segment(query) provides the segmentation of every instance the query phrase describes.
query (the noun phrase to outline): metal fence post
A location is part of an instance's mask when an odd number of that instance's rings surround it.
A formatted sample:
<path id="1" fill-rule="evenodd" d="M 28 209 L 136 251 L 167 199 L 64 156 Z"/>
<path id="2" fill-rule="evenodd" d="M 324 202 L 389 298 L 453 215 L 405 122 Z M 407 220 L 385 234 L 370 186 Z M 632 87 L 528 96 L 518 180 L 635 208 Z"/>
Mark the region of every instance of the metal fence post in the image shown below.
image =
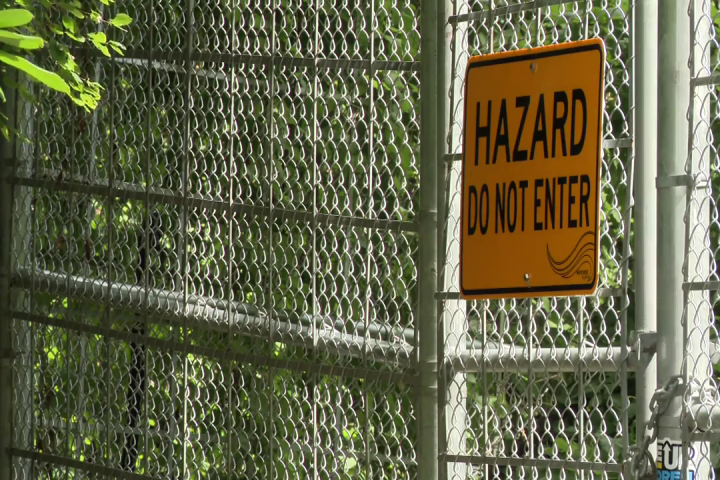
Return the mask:
<path id="1" fill-rule="evenodd" d="M 657 250 L 657 327 L 658 332 L 657 355 L 657 379 L 659 385 L 664 385 L 674 375 L 680 374 L 683 364 L 684 329 L 681 321 L 683 313 L 683 255 L 685 244 L 685 229 L 683 221 L 686 201 L 686 192 L 683 188 L 668 186 L 664 179 L 684 175 L 688 144 L 688 132 L 686 115 L 689 104 L 690 71 L 687 64 L 690 54 L 690 35 L 686 1 L 662 0 L 659 4 L 658 20 L 659 40 L 658 73 L 658 109 Z M 680 423 L 681 399 L 675 395 L 663 408 L 658 421 L 658 446 L 666 440 L 679 443 L 681 439 Z"/>
<path id="2" fill-rule="evenodd" d="M 426 0 L 421 3 L 421 133 L 420 184 L 420 236 L 418 278 L 419 304 L 419 420 L 418 471 L 420 480 L 436 480 L 438 475 L 438 376 L 437 319 L 435 297 L 437 287 L 437 185 L 435 181 L 438 149 L 437 127 L 438 123 L 438 70 L 437 66 L 438 52 L 438 1 Z"/>
<path id="3" fill-rule="evenodd" d="M 12 460 L 8 451 L 11 444 L 13 411 L 12 402 L 13 391 L 12 378 L 13 343 L 11 338 L 12 332 L 12 320 L 10 316 L 10 289 L 12 230 L 13 190 L 9 181 L 15 166 L 15 147 L 14 136 L 9 141 L 4 138 L 0 137 L 0 480 L 10 480 Z M 5 89 L 6 101 L 2 106 L 2 110 L 6 117 L 8 125 L 14 127 L 16 103 L 16 91 Z"/>
<path id="4" fill-rule="evenodd" d="M 445 161 L 448 155 L 452 158 L 462 152 L 461 144 L 463 124 L 463 96 L 464 74 L 468 58 L 467 22 L 448 22 L 448 17 L 469 13 L 469 7 L 466 3 L 455 0 L 444 0 L 444 10 L 440 25 L 442 29 L 441 61 L 437 69 L 441 72 L 440 114 L 442 119 L 438 136 L 442 138 L 439 153 L 442 160 L 438 172 L 438 180 L 440 184 L 439 217 L 441 226 L 439 235 L 440 271 L 439 287 L 444 292 L 459 291 L 458 279 L 461 197 L 460 161 Z M 446 369 L 441 387 L 441 429 L 443 437 L 442 451 L 452 454 L 466 455 L 466 440 L 468 421 L 467 406 L 467 374 Z M 467 349 L 467 301 L 447 298 L 441 301 L 439 312 L 441 329 L 439 333 L 444 362 L 450 357 L 461 358 Z M 441 478 L 448 480 L 454 479 L 463 480 L 467 478 L 470 468 L 467 464 L 443 462 Z"/>
<path id="5" fill-rule="evenodd" d="M 635 327 L 638 332 L 655 332 L 657 327 L 657 247 L 656 243 L 657 223 L 657 199 L 655 185 L 657 173 L 657 95 L 658 73 L 657 69 L 658 53 L 658 8 L 656 0 L 636 0 L 633 18 L 635 22 L 635 68 L 636 76 L 635 95 L 637 108 L 635 114 L 636 141 L 635 162 L 635 253 Z M 656 388 L 657 365 L 655 355 L 648 353 L 640 355 L 636 371 L 636 399 L 637 409 L 636 424 L 637 438 L 642 438 L 645 432 L 645 426 L 650 417 L 650 400 Z M 650 445 L 650 453 L 655 457 L 655 445 Z"/>

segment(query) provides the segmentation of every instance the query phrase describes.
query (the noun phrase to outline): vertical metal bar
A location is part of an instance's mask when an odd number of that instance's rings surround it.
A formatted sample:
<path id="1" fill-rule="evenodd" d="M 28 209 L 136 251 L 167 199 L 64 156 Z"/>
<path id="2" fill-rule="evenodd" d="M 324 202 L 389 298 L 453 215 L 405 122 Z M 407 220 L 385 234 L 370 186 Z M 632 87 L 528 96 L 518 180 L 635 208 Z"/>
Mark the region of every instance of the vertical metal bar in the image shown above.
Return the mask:
<path id="1" fill-rule="evenodd" d="M 482 400 L 483 416 L 483 450 L 482 454 L 489 456 L 493 455 L 492 443 L 493 441 L 490 436 L 490 419 L 493 412 L 491 408 L 487 392 L 489 392 L 488 380 L 487 363 L 485 360 L 487 357 L 487 351 L 489 343 L 489 338 L 487 334 L 487 320 L 489 301 L 481 301 L 479 307 L 481 310 L 480 314 L 482 323 L 482 347 L 483 359 L 481 371 L 483 392 Z M 483 467 L 482 474 L 484 479 L 490 479 L 490 465 L 486 464 Z"/>
<path id="2" fill-rule="evenodd" d="M 585 390 L 586 386 L 586 375 L 581 362 L 577 366 L 578 396 L 578 443 L 580 447 L 579 457 L 581 461 L 586 461 L 585 455 L 586 427 L 586 394 Z M 584 354 L 586 347 L 584 340 L 586 335 L 585 330 L 586 326 L 585 317 L 585 303 L 582 297 L 578 299 L 578 347 L 581 353 Z M 581 470 L 578 476 L 580 480 L 584 480 L 586 477 L 585 472 Z M 568 299 L 569 308 L 572 304 L 572 300 Z"/>
<path id="3" fill-rule="evenodd" d="M 10 289 L 12 234 L 13 188 L 8 181 L 16 168 L 15 142 L 12 136 L 9 141 L 4 138 L 0 137 L 0 480 L 11 480 L 12 458 L 7 450 L 11 445 L 13 410 L 12 356 L 12 322 L 10 300 Z M 3 114 L 7 117 L 6 121 L 11 127 L 16 120 L 17 94 L 15 90 L 5 89 L 6 100 L 2 107 Z"/>
<path id="4" fill-rule="evenodd" d="M 38 263 L 36 246 L 35 241 L 38 229 L 35 202 L 37 198 L 37 188 L 33 187 L 32 191 L 30 228 L 31 262 L 32 274 L 31 276 L 29 309 L 32 313 L 36 311 L 37 295 L 37 277 Z M 30 444 L 35 448 L 36 442 L 36 432 L 38 418 L 35 414 L 35 395 L 38 387 L 38 383 L 35 379 L 35 364 L 36 360 L 35 356 L 38 337 L 36 325 L 33 323 L 31 332 L 32 338 L 31 362 L 33 373 L 32 384 L 33 390 L 30 399 L 32 422 L 31 430 L 32 440 Z M 39 129 L 35 129 L 33 137 L 36 145 L 34 152 L 30 176 L 35 179 L 40 163 L 40 149 L 36 146 L 39 145 L 40 133 Z M 35 87 L 35 93 L 40 104 L 43 98 L 43 90 Z M 32 461 L 30 466 L 31 478 L 36 474 L 36 462 Z M 41 364 L 38 378 L 45 373 Z M 40 361 L 45 357 L 40 354 Z M 40 331 L 45 332 L 44 327 Z"/>
<path id="5" fill-rule="evenodd" d="M 439 27 L 441 9 L 437 0 L 424 0 L 421 5 L 421 46 L 422 56 L 420 86 L 421 104 L 420 207 L 420 229 L 418 277 L 419 309 L 418 331 L 419 335 L 419 416 L 418 474 L 420 480 L 436 480 L 438 476 L 438 347 L 436 340 L 437 322 L 435 295 L 437 288 L 437 184 L 433 181 L 437 173 L 438 151 L 438 98 L 439 90 L 438 71 Z"/>
<path id="6" fill-rule="evenodd" d="M 113 286 L 115 235 L 114 210 L 115 198 L 112 192 L 114 188 L 116 161 L 114 143 L 110 140 L 107 146 L 108 150 L 107 154 L 109 158 L 107 191 L 105 195 L 105 211 L 108 240 L 108 248 L 106 254 L 108 294 L 104 303 L 103 321 L 105 327 L 110 328 L 113 322 L 112 313 L 112 299 L 109 293 Z M 104 336 L 105 354 L 105 398 L 108 405 L 104 412 L 105 444 L 105 460 L 107 465 L 114 465 L 111 445 L 114 440 L 111 427 L 112 423 L 111 393 L 115 390 L 116 386 L 112 384 L 113 363 L 111 361 L 111 349 L 112 341 Z M 114 127 L 115 103 L 115 82 L 116 62 L 111 63 L 111 85 L 109 91 L 109 111 L 110 125 Z M 128 438 L 126 434 L 125 443 L 120 453 L 120 468 L 126 468 L 124 457 L 128 448 Z M 126 396 L 128 418 L 131 414 L 130 399 L 131 392 L 127 391 Z M 148 2 L 149 13 L 152 12 L 153 1 Z M 149 126 L 150 113 L 148 108 L 148 134 L 151 130 Z M 146 165 L 150 165 L 149 153 L 146 158 Z M 149 147 L 150 141 L 148 135 L 147 143 Z M 146 201 L 148 196 L 148 191 L 146 187 Z M 127 418 L 128 428 L 131 420 Z M 152 62 L 152 50 L 149 61 Z M 145 243 L 145 250 L 147 253 L 147 243 Z M 152 39 L 153 28 L 150 33 Z"/>
<path id="7" fill-rule="evenodd" d="M 274 193 L 273 185 L 275 172 L 274 163 L 274 140 L 275 118 L 274 113 L 275 91 L 276 46 L 277 34 L 276 10 L 278 0 L 270 0 L 270 11 L 272 17 L 269 52 L 270 60 L 267 66 L 269 73 L 268 86 L 269 86 L 267 111 L 268 143 L 267 156 L 268 166 L 267 170 L 268 178 L 268 202 L 269 214 L 267 218 L 268 226 L 268 250 L 267 254 L 268 272 L 267 298 L 268 338 L 267 348 L 271 350 L 273 343 L 274 327 L 273 329 L 274 304 L 273 289 L 274 285 L 273 264 L 273 234 L 275 218 Z M 267 474 L 269 479 L 274 478 L 275 472 L 275 397 L 274 379 L 275 371 L 274 367 L 268 367 L 267 382 L 265 386 L 269 400 L 269 410 L 267 432 L 269 445 L 268 456 L 264 462 L 269 463 Z"/>
<path id="8" fill-rule="evenodd" d="M 116 63 L 112 62 L 110 69 L 110 85 L 108 98 L 110 134 L 107 145 L 108 169 L 108 180 L 106 196 L 105 211 L 108 236 L 108 247 L 106 255 L 107 263 L 107 275 L 108 293 L 112 287 L 114 267 L 115 229 L 114 216 L 115 198 L 111 193 L 114 188 L 117 157 L 115 122 L 116 107 L 115 94 L 116 77 L 118 68 Z M 111 427 L 112 423 L 111 392 L 115 391 L 116 385 L 112 384 L 111 340 L 104 336 L 105 352 L 105 377 L 106 381 L 105 390 L 106 401 L 108 405 L 104 414 L 105 442 L 106 447 L 105 454 L 106 465 L 111 465 L 115 463 L 112 457 L 112 439 Z M 109 328 L 112 324 L 112 303 L 111 296 L 107 295 L 103 315 L 105 326 Z M 129 438 L 135 438 L 125 434 L 125 442 L 120 453 L 120 458 L 115 460 L 120 462 L 121 468 L 125 468 L 125 455 L 132 455 L 129 450 Z M 131 393 L 129 387 L 126 394 L 127 410 L 127 426 L 131 428 L 131 418 L 133 414 L 131 404 Z M 110 38 L 114 38 L 114 30 L 110 30 Z"/>
<path id="9" fill-rule="evenodd" d="M 657 324 L 657 199 L 655 187 L 657 173 L 658 79 L 658 0 L 636 0 L 633 18 L 635 27 L 634 34 L 635 51 L 633 68 L 635 81 L 631 87 L 635 92 L 635 167 L 636 175 L 634 189 L 635 202 L 634 211 L 635 266 L 633 271 L 635 278 L 635 327 L 637 331 L 656 332 Z M 657 362 L 654 355 L 641 354 L 636 370 L 636 438 L 642 438 L 645 433 L 645 426 L 650 418 L 650 399 L 657 387 Z M 654 459 L 656 452 L 655 445 L 650 445 L 650 452 Z"/>
<path id="10" fill-rule="evenodd" d="M 368 130 L 368 205 L 365 216 L 370 219 L 374 217 L 373 186 L 374 177 L 373 173 L 375 162 L 375 97 L 376 93 L 374 77 L 376 73 L 374 66 L 376 53 L 375 48 L 376 42 L 371 40 L 369 47 L 369 57 L 368 81 L 369 85 Z M 373 252 L 372 232 L 369 228 L 362 233 L 367 236 L 367 246 L 365 276 L 365 309 L 363 317 L 365 337 L 362 349 L 363 363 L 367 364 L 367 338 L 370 321 L 370 313 L 373 309 L 371 289 Z M 372 478 L 371 431 L 371 415 L 374 410 L 370 404 L 372 400 L 369 382 L 363 382 L 363 393 L 365 409 L 364 430 L 364 446 L 365 478 Z M 374 32 L 376 19 L 375 0 L 370 0 L 369 16 L 370 14 L 369 32 Z M 418 345 L 419 324 L 414 330 L 415 338 L 415 345 Z"/>
<path id="11" fill-rule="evenodd" d="M 12 405 L 13 446 L 19 444 L 31 450 L 34 446 L 34 434 L 35 416 L 33 412 L 33 400 L 35 393 L 34 370 L 34 325 L 23 322 L 13 333 L 13 348 L 25 354 L 24 362 L 14 362 L 13 369 L 14 373 L 13 396 L 28 399 L 20 405 Z M 10 275 L 19 266 L 27 268 L 32 260 L 33 237 L 32 232 L 34 224 L 33 219 L 32 188 L 15 186 L 12 196 L 15 205 L 11 207 L 12 215 L 12 237 L 15 243 L 7 244 L 11 254 Z M 18 98 L 17 115 L 14 121 L 19 131 L 27 138 L 32 138 L 35 134 L 35 106 Z M 15 175 L 31 175 L 36 146 L 27 142 L 19 142 L 17 162 L 13 170 Z M 24 304 L 26 297 L 25 288 L 7 292 L 11 295 L 9 306 L 12 311 Z M 32 462 L 23 462 L 14 473 L 16 478 L 33 478 Z M 19 81 L 31 92 L 34 87 L 30 79 L 21 77 Z"/>
<path id="12" fill-rule="evenodd" d="M 462 104 L 464 79 L 462 73 L 467 63 L 467 23 L 451 25 L 446 21 L 449 15 L 461 15 L 470 12 L 467 3 L 455 0 L 446 0 L 440 3 L 439 37 L 443 40 L 439 50 L 439 64 L 436 68 L 440 73 L 438 80 L 438 113 L 442 121 L 437 125 L 438 131 L 437 136 L 446 142 L 438 144 L 437 158 L 442 159 L 447 153 L 455 153 L 459 150 L 463 121 Z M 459 262 L 459 250 L 456 240 L 460 235 L 460 173 L 457 165 L 451 165 L 446 173 L 442 165 L 438 174 L 441 214 L 439 218 L 438 244 L 440 248 L 438 254 L 438 286 L 443 291 L 458 290 L 456 268 Z M 465 454 L 465 433 L 467 421 L 467 393 L 466 374 L 442 370 L 440 411 L 443 452 Z M 461 356 L 466 348 L 466 327 L 467 303 L 462 300 L 446 300 L 440 302 L 438 308 L 440 325 L 438 329 L 440 361 L 444 362 L 445 353 Z M 469 470 L 465 464 L 442 464 L 442 478 L 452 478 L 465 479 Z M 436 160 L 439 165 L 446 162 Z"/>
<path id="13" fill-rule="evenodd" d="M 536 432 L 535 423 L 535 414 L 533 389 L 536 382 L 536 378 L 533 367 L 533 346 L 535 338 L 535 324 L 533 316 L 533 298 L 529 298 L 524 301 L 527 311 L 527 344 L 526 346 L 529 360 L 527 373 L 528 383 L 527 394 L 528 416 L 526 430 L 528 437 L 528 445 L 527 458 L 534 458 L 535 454 L 535 436 Z M 530 478 L 537 478 L 535 467 L 531 467 Z M 521 470 L 525 473 L 525 467 Z"/>
<path id="14" fill-rule="evenodd" d="M 188 442 L 188 386 L 189 364 L 187 349 L 188 342 L 187 311 L 189 283 L 188 273 L 189 269 L 188 260 L 188 202 L 183 202 L 182 213 L 180 225 L 180 235 L 182 236 L 181 269 L 183 304 L 183 324 L 182 328 L 183 356 L 182 420 L 182 461 L 180 478 L 185 479 L 188 474 L 187 456 Z M 191 127 L 193 114 L 192 101 L 192 84 L 193 72 L 192 57 L 194 37 L 194 18 L 195 0 L 189 0 L 187 7 L 186 29 L 187 35 L 187 42 L 185 64 L 185 91 L 184 95 L 185 103 L 184 134 L 184 151 L 182 165 L 182 199 L 187 199 L 188 191 L 190 160 Z M 144 428 L 147 433 L 147 420 Z"/>
<path id="15" fill-rule="evenodd" d="M 144 342 L 130 341 L 131 356 L 129 372 L 129 381 L 126 393 L 127 415 L 126 421 L 128 429 L 125 435 L 125 443 L 121 456 L 121 468 L 131 472 L 135 471 L 139 452 L 138 447 L 140 435 L 136 432 L 141 416 L 141 402 L 146 406 L 144 393 L 146 381 L 147 351 Z M 138 238 L 138 264 L 136 268 L 136 287 L 143 290 L 143 309 L 131 329 L 131 333 L 142 335 L 146 333 L 148 321 L 148 276 L 150 257 L 150 243 L 149 239 L 150 231 L 155 225 L 151 222 L 149 205 L 150 171 L 150 165 L 152 161 L 149 151 L 150 145 L 150 109 L 148 109 L 147 124 L 148 128 L 146 141 L 148 148 L 144 166 L 145 180 L 144 204 L 145 212 L 144 229 L 142 233 L 142 238 Z M 109 143 L 111 168 L 109 184 L 111 189 L 114 183 L 114 172 L 117 149 L 113 138 Z M 111 135 L 115 135 L 115 109 L 116 105 L 112 97 L 116 88 L 112 88 L 110 102 L 110 129 Z M 114 87 L 117 63 L 113 61 L 111 72 L 111 85 Z M 108 204 L 112 208 L 114 198 L 109 188 L 108 195 Z M 111 312 L 108 310 L 108 328 L 111 324 Z M 112 216 L 108 221 L 111 233 L 113 225 Z M 148 68 L 148 73 L 152 79 L 152 69 Z M 111 309 L 111 304 L 108 300 L 107 309 Z M 112 387 L 108 385 L 108 393 Z M 152 88 L 149 84 L 148 91 Z M 110 363 L 107 368 L 112 368 Z M 108 211 L 112 215 L 112 209 Z"/>
<path id="16" fill-rule="evenodd" d="M 313 181 L 312 186 L 313 197 L 312 201 L 313 213 L 311 221 L 312 255 L 312 279 L 311 294 L 312 302 L 311 308 L 313 319 L 319 318 L 317 281 L 318 269 L 317 241 L 318 189 L 319 182 L 318 169 L 318 104 L 319 72 L 316 64 L 312 67 L 313 79 L 311 98 L 312 104 L 312 121 L 311 132 L 312 152 L 311 156 Z M 312 410 L 312 479 L 319 479 L 318 454 L 319 446 L 318 439 L 320 430 L 318 424 L 318 399 L 320 395 L 319 391 L 321 383 L 319 374 L 314 373 L 312 383 L 313 387 Z M 319 1 L 312 2 L 314 9 L 313 59 L 317 59 L 320 39 L 319 28 Z M 310 326 L 312 334 L 313 347 L 312 352 L 313 364 L 321 361 L 318 355 L 318 322 L 313 320 Z M 337 394 L 342 395 L 342 390 L 338 389 Z M 333 446 L 338 440 L 333 439 Z M 331 469 L 337 467 L 337 462 Z"/>
<path id="17" fill-rule="evenodd" d="M 686 114 L 689 104 L 689 91 L 690 71 L 687 64 L 690 54 L 690 36 L 686 2 L 675 0 L 660 0 L 658 13 L 659 43 L 658 50 L 663 53 L 658 56 L 658 178 L 683 174 L 687 155 L 688 133 Z M 683 221 L 685 210 L 685 191 L 681 188 L 662 188 L 657 190 L 657 321 L 658 333 L 657 356 L 657 383 L 663 385 L 674 375 L 681 373 L 683 361 L 684 329 L 681 322 L 683 311 L 682 271 L 685 236 Z M 680 424 L 681 406 L 680 399 L 676 397 L 671 400 L 658 419 L 658 442 L 667 439 L 679 442 L 681 438 Z"/>
<path id="18" fill-rule="evenodd" d="M 628 149 L 626 162 L 627 178 L 625 201 L 623 216 L 623 238 L 621 268 L 621 277 L 622 293 L 620 309 L 620 321 L 621 325 L 620 342 L 623 358 L 627 358 L 628 352 L 628 312 L 630 307 L 629 286 L 631 246 L 631 225 L 634 214 L 634 198 L 635 164 L 634 150 Z M 629 80 L 630 84 L 629 99 L 629 109 L 631 113 L 628 119 L 628 127 L 631 138 L 635 136 L 635 122 L 633 113 L 635 106 L 635 91 L 634 87 L 636 76 L 636 72 L 634 60 L 635 50 L 634 21 L 633 8 L 631 5 L 628 12 L 629 18 Z M 623 432 L 629 432 L 629 404 L 627 374 L 627 362 L 623 362 L 619 367 L 619 380 L 621 392 L 621 426 Z M 630 459 L 630 448 L 629 435 L 625 435 L 623 442 L 623 458 Z"/>
<path id="19" fill-rule="evenodd" d="M 228 185 L 228 222 L 227 251 L 226 258 L 228 275 L 227 282 L 227 293 L 226 297 L 228 301 L 227 320 L 227 348 L 230 352 L 233 347 L 233 336 L 232 329 L 234 313 L 234 296 L 233 292 L 234 278 L 234 271 L 235 225 L 236 215 L 233 208 L 235 189 L 235 175 L 234 164 L 235 140 L 237 133 L 236 110 L 236 98 L 240 94 L 236 86 L 236 69 L 241 68 L 232 61 L 224 64 L 230 68 L 229 82 L 230 98 L 230 109 L 229 113 L 230 125 L 229 146 L 227 172 L 229 172 Z M 227 391 L 227 403 L 225 415 L 226 444 L 225 449 L 225 472 L 226 478 L 232 478 L 234 469 L 233 440 L 234 418 L 235 413 L 234 402 L 234 380 L 233 373 L 236 362 L 230 359 L 227 363 L 226 385 Z M 237 9 L 234 1 L 230 4 L 233 5 L 231 17 L 230 46 L 230 59 L 238 53 L 237 20 Z"/>

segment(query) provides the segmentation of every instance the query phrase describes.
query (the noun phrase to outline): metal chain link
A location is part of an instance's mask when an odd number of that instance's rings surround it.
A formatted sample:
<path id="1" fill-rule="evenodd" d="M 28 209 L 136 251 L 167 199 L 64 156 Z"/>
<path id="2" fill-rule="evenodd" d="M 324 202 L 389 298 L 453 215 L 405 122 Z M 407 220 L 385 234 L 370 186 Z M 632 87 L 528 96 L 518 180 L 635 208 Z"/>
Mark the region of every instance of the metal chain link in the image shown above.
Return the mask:
<path id="1" fill-rule="evenodd" d="M 656 468 L 654 459 L 649 451 L 651 443 L 657 441 L 658 431 L 657 421 L 660 414 L 663 413 L 670 399 L 676 395 L 676 391 L 684 384 L 684 379 L 682 375 L 675 375 L 668 380 L 665 385 L 656 390 L 651 399 L 650 404 L 651 415 L 645 426 L 645 434 L 641 442 L 633 450 L 631 467 L 634 478 L 638 479 L 644 476 L 648 473 L 648 462 L 651 466 L 652 472 Z M 661 412 L 661 404 L 663 407 Z"/>

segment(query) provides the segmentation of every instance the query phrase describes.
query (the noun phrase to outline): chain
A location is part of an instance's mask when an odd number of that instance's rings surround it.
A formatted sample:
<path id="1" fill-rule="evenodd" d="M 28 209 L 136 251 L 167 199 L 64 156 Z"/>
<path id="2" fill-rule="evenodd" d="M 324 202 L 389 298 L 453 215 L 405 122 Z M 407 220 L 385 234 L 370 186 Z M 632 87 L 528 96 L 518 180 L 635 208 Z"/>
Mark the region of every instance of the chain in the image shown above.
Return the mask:
<path id="1" fill-rule="evenodd" d="M 648 473 L 648 464 L 652 470 L 656 470 L 655 461 L 649 451 L 650 445 L 657 440 L 658 432 L 657 420 L 667 406 L 668 402 L 675 396 L 676 392 L 683 384 L 683 375 L 675 375 L 670 378 L 663 387 L 657 389 L 651 398 L 650 405 L 651 415 L 644 429 L 645 434 L 642 440 L 634 450 L 632 456 L 632 462 L 631 466 L 635 479 L 639 479 Z M 663 406 L 662 412 L 660 407 Z"/>

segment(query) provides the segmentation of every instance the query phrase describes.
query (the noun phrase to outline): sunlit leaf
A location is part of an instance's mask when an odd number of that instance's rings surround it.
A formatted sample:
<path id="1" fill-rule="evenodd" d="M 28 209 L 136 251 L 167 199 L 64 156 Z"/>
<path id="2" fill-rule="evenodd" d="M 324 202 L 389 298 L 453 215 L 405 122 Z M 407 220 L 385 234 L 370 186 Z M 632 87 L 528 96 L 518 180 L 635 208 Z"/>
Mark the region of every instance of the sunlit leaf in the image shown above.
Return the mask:
<path id="1" fill-rule="evenodd" d="M 92 33 L 88 35 L 92 42 L 97 44 L 98 43 L 103 44 L 107 43 L 107 37 L 104 32 L 98 32 L 96 33 Z"/>
<path id="2" fill-rule="evenodd" d="M 72 17 L 68 15 L 64 15 L 66 16 L 63 16 L 63 26 L 70 32 L 74 34 L 76 33 L 77 29 L 77 25 L 76 20 Z"/>
<path id="3" fill-rule="evenodd" d="M 30 62 L 26 59 L 16 55 L 5 52 L 0 50 L 0 61 L 10 66 L 22 71 L 35 80 L 61 93 L 70 94 L 70 89 L 67 83 L 57 74 L 44 69 Z"/>
<path id="4" fill-rule="evenodd" d="M 26 25 L 31 22 L 34 17 L 30 11 L 23 9 L 9 9 L 5 10 L 0 10 L 0 28 L 4 29 L 18 27 Z"/>
<path id="5" fill-rule="evenodd" d="M 0 30 L 0 42 L 18 48 L 26 50 L 33 50 L 43 48 L 45 44 L 44 40 L 42 38 L 35 36 L 28 36 L 5 30 Z"/>
<path id="6" fill-rule="evenodd" d="M 112 19 L 109 23 L 117 27 L 121 27 L 129 25 L 132 23 L 132 18 L 128 15 L 123 13 L 119 13 L 116 17 Z"/>

